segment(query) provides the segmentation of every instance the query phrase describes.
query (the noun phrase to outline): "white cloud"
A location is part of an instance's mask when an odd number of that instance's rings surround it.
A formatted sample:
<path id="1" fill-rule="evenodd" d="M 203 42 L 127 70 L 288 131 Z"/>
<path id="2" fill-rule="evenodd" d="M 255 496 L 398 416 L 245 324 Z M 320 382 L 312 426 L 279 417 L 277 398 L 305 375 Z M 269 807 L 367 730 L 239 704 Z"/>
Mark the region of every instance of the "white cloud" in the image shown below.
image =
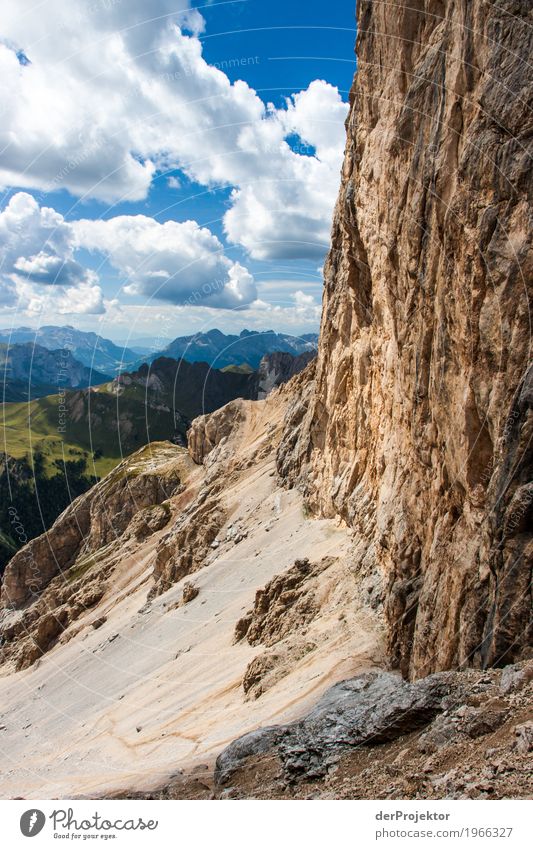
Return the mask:
<path id="1" fill-rule="evenodd" d="M 15 274 L 35 283 L 47 285 L 75 285 L 81 283 L 89 276 L 89 272 L 85 271 L 80 264 L 72 259 L 49 254 L 43 250 L 30 258 L 20 257 L 14 262 L 14 270 Z"/>
<path id="2" fill-rule="evenodd" d="M 80 220 L 74 224 L 78 245 L 104 253 L 113 267 L 117 269 L 126 281 L 125 291 L 129 294 L 153 297 L 177 304 L 204 304 L 215 307 L 233 308 L 248 304 L 256 298 L 255 284 L 247 269 L 226 257 L 222 245 L 216 236 L 193 221 L 178 222 L 168 221 L 162 224 L 149 217 L 139 215 L 135 216 L 120 216 L 107 220 Z"/>
<path id="3" fill-rule="evenodd" d="M 0 184 L 46 190 L 63 187 L 78 197 L 86 195 L 112 202 L 125 197 L 135 201 L 145 197 L 156 171 L 179 167 L 191 178 L 209 187 L 231 185 L 234 189 L 224 223 L 228 238 L 260 259 L 322 255 L 328 245 L 331 214 L 337 189 L 344 136 L 343 123 L 347 108 L 334 88 L 318 80 L 288 101 L 284 110 L 267 107 L 250 87 L 240 80 L 232 84 L 222 71 L 206 64 L 197 35 L 203 29 L 203 17 L 183 0 L 155 0 L 147 6 L 144 0 L 70 0 L 47 0 L 46 11 L 33 9 L 33 0 L 3 0 L 4 44 L 0 44 L 0 72 L 4 83 L 1 107 L 0 143 L 4 149 Z M 296 134 L 304 145 L 294 151 L 285 139 Z M 24 50 L 31 64 L 21 65 L 13 48 Z M 188 36 L 177 27 L 179 23 L 192 34 Z"/>
<path id="4" fill-rule="evenodd" d="M 33 0 L 3 0 L 0 54 L 0 72 L 3 82 L 0 109 L 3 118 L 0 131 L 0 141 L 3 151 L 0 180 L 4 185 L 46 190 L 64 187 L 77 196 L 87 195 L 111 202 L 123 197 L 138 201 L 145 197 L 155 171 L 155 159 L 162 151 L 150 149 L 151 124 L 165 108 L 157 82 L 160 43 L 171 39 L 174 25 L 178 23 L 198 34 L 204 26 L 201 14 L 190 10 L 188 0 L 154 0 L 147 6 L 145 0 L 71 0 L 50 0 L 36 7 Z M 15 54 L 21 50 L 29 61 L 23 66 Z"/>
<path id="5" fill-rule="evenodd" d="M 38 314 L 50 308 L 65 313 L 83 313 L 98 314 L 104 310 L 101 291 L 96 274 L 80 265 L 74 258 L 74 232 L 72 226 L 61 215 L 51 208 L 40 207 L 33 197 L 27 193 L 19 192 L 12 197 L 0 216 L 0 302 L 5 306 L 17 306 L 29 314 Z"/>
<path id="6" fill-rule="evenodd" d="M 316 308 L 316 304 L 314 299 L 312 295 L 306 295 L 302 290 L 297 290 L 293 296 L 296 308 L 306 312 L 309 308 L 314 309 Z"/>
<path id="7" fill-rule="evenodd" d="M 103 315 L 106 310 L 102 292 L 99 286 L 86 283 L 77 286 L 67 287 L 41 288 L 30 284 L 20 283 L 17 287 L 18 302 L 17 308 L 28 316 L 71 315 Z"/>
<path id="8" fill-rule="evenodd" d="M 106 220 L 80 220 L 69 223 L 56 210 L 40 206 L 30 194 L 20 192 L 15 194 L 0 215 L 0 302 L 5 306 L 15 304 L 18 296 L 20 308 L 33 315 L 51 309 L 62 314 L 69 312 L 99 314 L 106 312 L 98 276 L 93 270 L 84 267 L 75 259 L 75 251 L 82 247 L 105 256 L 124 279 L 127 294 L 152 297 L 176 304 L 205 304 L 218 308 L 235 308 L 251 303 L 257 295 L 253 277 L 242 265 L 229 259 L 217 237 L 194 221 L 160 223 L 147 216 L 119 216 Z"/>
<path id="9" fill-rule="evenodd" d="M 273 327 L 279 332 L 285 332 L 297 335 L 318 331 L 320 316 L 319 304 L 307 305 L 305 309 L 295 303 L 295 293 L 291 293 L 283 305 L 274 305 L 258 299 L 244 308 L 222 311 L 206 306 L 177 306 L 166 312 L 154 303 L 146 305 L 122 303 L 120 312 L 109 309 L 107 313 L 101 316 L 99 331 L 103 336 L 111 338 L 126 338 L 129 333 L 134 338 L 140 336 L 152 336 L 159 349 L 178 336 L 218 328 L 227 333 L 240 333 L 244 327 L 260 331 Z M 83 322 L 76 322 L 81 326 Z"/>
<path id="10" fill-rule="evenodd" d="M 232 207 L 226 214 L 224 220 L 225 230 L 230 242 L 242 244 L 254 258 L 263 260 L 301 257 L 321 257 L 329 245 L 332 212 L 338 188 L 339 173 L 343 151 L 346 108 L 336 88 L 322 81 L 315 80 L 307 89 L 288 100 L 286 109 L 271 111 L 267 119 L 248 128 L 241 135 L 240 143 L 257 152 L 257 166 L 254 177 L 244 182 L 232 194 Z M 291 149 L 285 138 L 297 135 L 296 150 Z"/>
<path id="11" fill-rule="evenodd" d="M 73 258 L 73 229 L 60 214 L 48 207 L 40 207 L 32 196 L 20 191 L 12 197 L 4 210 L 0 214 L 0 242 L 1 272 L 12 279 L 17 278 L 49 285 L 73 284 L 87 282 L 88 274 Z"/>

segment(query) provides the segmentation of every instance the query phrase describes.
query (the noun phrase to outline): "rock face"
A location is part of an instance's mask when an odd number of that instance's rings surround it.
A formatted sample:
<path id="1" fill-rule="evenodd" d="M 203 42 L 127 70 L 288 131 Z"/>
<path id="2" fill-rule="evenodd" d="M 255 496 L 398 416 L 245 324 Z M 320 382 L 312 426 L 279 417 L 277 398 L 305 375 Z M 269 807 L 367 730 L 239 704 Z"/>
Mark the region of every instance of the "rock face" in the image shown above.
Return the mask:
<path id="1" fill-rule="evenodd" d="M 304 369 L 317 356 L 315 351 L 304 352 L 296 356 L 287 352 L 278 351 L 273 353 L 266 354 L 262 359 L 259 365 L 257 377 L 257 399 L 263 399 L 274 389 L 285 383 Z"/>
<path id="2" fill-rule="evenodd" d="M 37 595 L 61 569 L 68 568 L 73 562 L 81 547 L 84 534 L 88 532 L 90 525 L 90 515 L 91 492 L 81 496 L 62 513 L 48 532 L 36 538 L 14 555 L 7 565 L 2 582 L 0 601 L 2 607 L 20 608 L 33 595 Z"/>
<path id="3" fill-rule="evenodd" d="M 503 665 L 519 658 L 531 638 L 531 567 L 533 559 L 533 368 L 530 364 L 532 271 L 531 228 L 531 114 L 526 107 L 533 94 L 527 63 L 533 44 L 533 10 L 528 0 L 504 0 L 497 4 L 463 0 L 448 4 L 430 0 L 391 10 L 384 2 L 358 2 L 358 70 L 352 90 L 342 182 L 333 225 L 332 246 L 325 268 L 325 297 L 315 383 L 294 401 L 277 459 L 281 477 L 302 490 L 311 509 L 321 516 L 340 515 L 354 530 L 361 549 L 383 579 L 392 664 L 413 678 L 460 665 Z"/>
<path id="4" fill-rule="evenodd" d="M 228 437 L 243 419 L 243 405 L 240 398 L 226 405 L 212 414 L 200 416 L 195 419 L 187 435 L 189 452 L 195 463 L 201 464 L 206 456 L 224 439 Z"/>
<path id="5" fill-rule="evenodd" d="M 308 559 L 297 560 L 292 568 L 280 575 L 275 576 L 267 585 L 256 593 L 254 607 L 236 625 L 235 634 L 236 642 L 245 637 L 250 645 L 264 644 L 269 647 L 291 634 L 302 630 L 320 611 L 319 595 L 321 583 L 320 576 L 334 562 L 334 558 L 324 558 L 320 563 L 311 565 Z"/>
<path id="6" fill-rule="evenodd" d="M 339 759 L 343 752 L 360 745 L 376 745 L 387 742 L 428 725 L 446 708 L 457 707 L 464 698 L 464 680 L 455 673 L 437 673 L 414 683 L 408 683 L 400 677 L 387 672 L 370 672 L 337 684 L 327 691 L 312 711 L 301 720 L 285 726 L 273 727 L 252 732 L 233 742 L 221 754 L 217 760 L 215 778 L 221 784 L 226 783 L 234 772 L 250 757 L 275 748 L 287 777 L 322 778 Z M 503 722 L 506 714 L 502 711 L 502 715 L 494 727 Z M 472 715 L 479 719 L 478 712 L 473 708 Z M 473 737 L 490 730 L 485 731 L 472 732 Z"/>

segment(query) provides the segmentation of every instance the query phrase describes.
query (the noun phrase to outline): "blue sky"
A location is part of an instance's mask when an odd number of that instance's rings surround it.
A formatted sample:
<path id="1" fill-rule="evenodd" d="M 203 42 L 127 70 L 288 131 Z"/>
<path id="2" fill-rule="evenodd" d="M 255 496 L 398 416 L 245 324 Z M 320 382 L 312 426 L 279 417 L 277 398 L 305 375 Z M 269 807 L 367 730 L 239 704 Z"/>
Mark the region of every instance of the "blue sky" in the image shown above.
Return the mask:
<path id="1" fill-rule="evenodd" d="M 30 16 L 31 0 L 6 0 L 0 55 L 4 77 L 12 81 L 3 109 L 0 232 L 0 321 L 2 325 L 69 323 L 119 339 L 162 333 L 169 336 L 216 326 L 230 332 L 246 326 L 306 332 L 317 327 L 321 293 L 320 268 L 325 254 L 342 153 L 347 98 L 354 71 L 355 12 L 353 0 L 332 3 L 247 0 L 204 4 L 165 0 L 90 0 L 47 0 Z"/>

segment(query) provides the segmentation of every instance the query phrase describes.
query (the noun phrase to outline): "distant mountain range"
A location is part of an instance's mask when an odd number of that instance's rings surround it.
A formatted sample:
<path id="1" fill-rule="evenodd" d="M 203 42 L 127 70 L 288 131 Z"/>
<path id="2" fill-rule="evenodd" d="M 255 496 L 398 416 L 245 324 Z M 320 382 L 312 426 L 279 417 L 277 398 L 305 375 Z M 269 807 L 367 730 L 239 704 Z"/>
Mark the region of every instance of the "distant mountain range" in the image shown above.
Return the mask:
<path id="1" fill-rule="evenodd" d="M 165 356 L 177 359 L 183 358 L 190 362 L 205 362 L 219 369 L 246 364 L 253 370 L 258 369 L 261 360 L 266 353 L 283 352 L 297 355 L 307 352 L 316 352 L 318 335 L 313 333 L 300 336 L 278 333 L 272 330 L 257 332 L 244 330 L 238 335 L 227 335 L 216 328 L 207 332 L 176 338 L 160 352 L 151 355 L 143 360 L 150 362 L 160 356 Z"/>
<path id="2" fill-rule="evenodd" d="M 0 342 L 0 400 L 8 402 L 17 401 L 25 401 L 52 394 L 56 394 L 63 389 L 79 388 L 101 383 L 110 379 L 107 375 L 91 369 L 75 359 L 68 349 L 51 350 L 31 342 L 8 345 Z"/>
<path id="3" fill-rule="evenodd" d="M 268 330 L 259 332 L 244 329 L 239 335 L 225 334 L 217 329 L 188 336 L 177 337 L 161 350 L 150 349 L 149 338 L 133 340 L 129 346 L 117 344 L 92 332 L 80 331 L 71 326 L 50 326 L 37 328 L 21 327 L 13 329 L 0 329 L 0 343 L 12 344 L 29 343 L 39 345 L 50 350 L 68 349 L 81 364 L 112 377 L 121 372 L 137 370 L 144 363 L 150 363 L 162 356 L 178 360 L 184 358 L 190 363 L 203 362 L 220 370 L 228 366 L 249 366 L 251 370 L 257 370 L 264 355 L 276 352 L 283 352 L 296 355 L 317 350 L 318 334 L 312 333 L 297 336 Z"/>
<path id="4" fill-rule="evenodd" d="M 203 363 L 212 368 L 244 375 L 257 371 L 266 355 L 286 355 L 287 359 L 277 359 L 273 372 L 283 374 L 285 379 L 292 374 L 291 357 L 312 358 L 316 351 L 318 337 L 315 333 L 297 336 L 269 331 L 255 332 L 244 330 L 238 335 L 225 334 L 217 329 L 189 336 L 177 337 L 160 352 L 146 353 L 145 346 L 129 347 L 121 346 L 92 332 L 80 331 L 69 325 L 63 327 L 46 325 L 38 329 L 22 327 L 11 330 L 0 330 L 0 399 L 7 402 L 26 401 L 55 394 L 61 389 L 80 389 L 109 382 L 118 375 L 139 371 L 145 363 L 154 363 L 162 357 L 176 361 L 184 360 L 188 363 Z M 192 374 L 182 365 L 180 375 L 180 385 Z M 263 376 L 259 380 L 265 380 L 269 387 L 277 385 L 277 378 Z M 196 383 L 194 379 L 189 390 L 194 394 Z M 269 362 L 268 369 L 272 372 L 273 365 Z"/>
<path id="5" fill-rule="evenodd" d="M 44 326 L 37 329 L 26 327 L 22 327 L 11 329 L 0 329 L 0 343 L 11 345 L 19 343 L 26 343 L 37 344 L 50 350 L 69 350 L 72 354 L 81 364 L 104 374 L 113 376 L 119 371 L 131 366 L 139 360 L 139 354 L 132 349 L 117 345 L 93 332 L 80 331 L 71 326 Z"/>

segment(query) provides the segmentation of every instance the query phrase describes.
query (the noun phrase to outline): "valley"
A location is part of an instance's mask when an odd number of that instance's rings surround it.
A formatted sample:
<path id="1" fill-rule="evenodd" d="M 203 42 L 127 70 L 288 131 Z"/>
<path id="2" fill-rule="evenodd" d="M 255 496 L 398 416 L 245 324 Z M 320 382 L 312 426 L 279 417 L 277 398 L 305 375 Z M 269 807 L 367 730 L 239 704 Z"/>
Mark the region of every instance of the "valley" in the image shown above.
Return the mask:
<path id="1" fill-rule="evenodd" d="M 288 353 L 263 356 L 258 372 L 243 366 L 232 366 L 220 371 L 205 364 L 160 357 L 150 365 L 143 364 L 137 372 L 123 373 L 104 383 L 77 390 L 67 390 L 28 402 L 2 404 L 2 431 L 4 458 L 0 471 L 0 491 L 3 501 L 0 523 L 4 536 L 0 552 L 0 568 L 18 547 L 50 527 L 53 521 L 73 499 L 111 471 L 127 456 L 142 446 L 163 440 L 169 440 L 178 445 L 186 445 L 186 435 L 191 423 L 198 415 L 214 411 L 235 398 L 249 399 L 262 397 L 305 367 L 312 357 L 311 352 L 296 357 Z M 24 531 L 17 536 L 9 532 L 15 514 Z"/>

